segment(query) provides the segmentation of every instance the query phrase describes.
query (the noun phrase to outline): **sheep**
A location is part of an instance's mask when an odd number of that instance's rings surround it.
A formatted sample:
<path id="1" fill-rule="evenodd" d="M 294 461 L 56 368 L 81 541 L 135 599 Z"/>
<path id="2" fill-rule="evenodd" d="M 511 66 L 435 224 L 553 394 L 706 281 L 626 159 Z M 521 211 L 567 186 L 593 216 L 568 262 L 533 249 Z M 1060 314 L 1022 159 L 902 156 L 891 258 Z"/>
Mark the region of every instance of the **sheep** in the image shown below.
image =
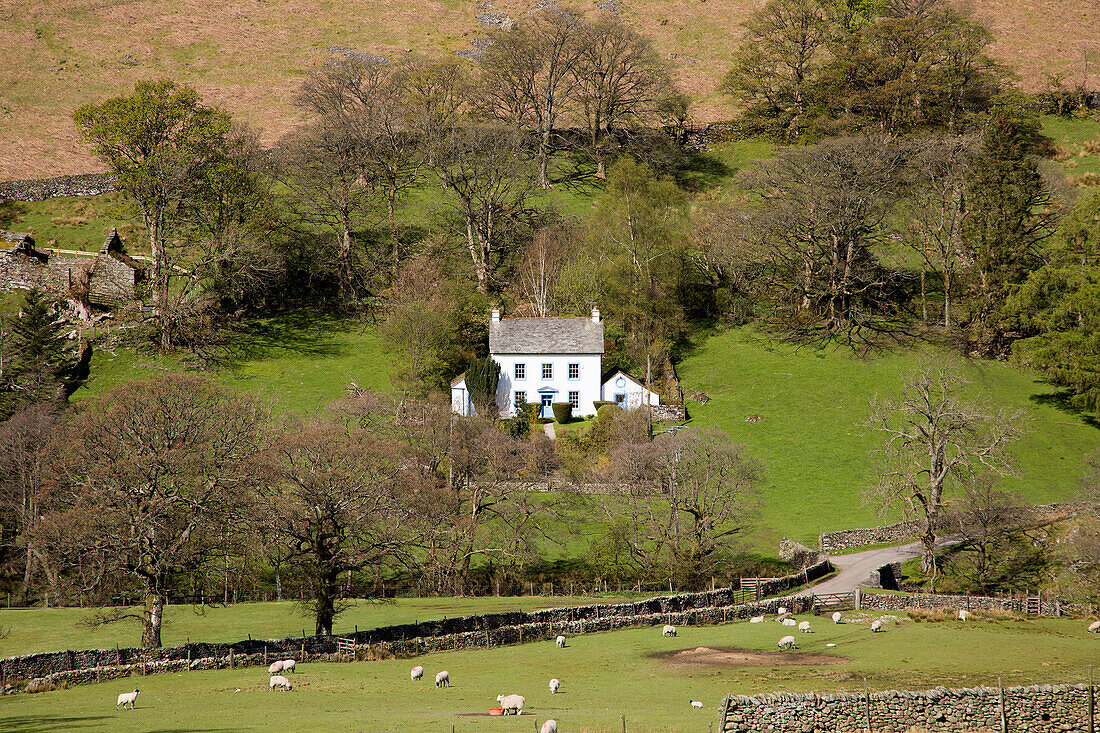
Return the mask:
<path id="1" fill-rule="evenodd" d="M 560 680 L 554 678 L 549 681 L 549 687 L 551 694 L 557 693 L 560 686 Z"/>
<path id="2" fill-rule="evenodd" d="M 563 635 L 558 635 L 556 638 L 556 646 L 559 648 L 564 648 L 566 645 L 566 637 Z"/>
<path id="3" fill-rule="evenodd" d="M 677 631 L 675 627 L 671 625 L 666 624 L 663 628 L 663 632 L 662 632 L 664 636 L 677 636 Z"/>
<path id="4" fill-rule="evenodd" d="M 754 616 L 754 617 L 750 618 L 749 623 L 762 623 L 766 620 L 764 615 Z"/>
<path id="5" fill-rule="evenodd" d="M 121 705 L 122 709 L 126 709 L 126 705 L 129 704 L 131 710 L 133 710 L 135 705 L 136 699 L 140 691 L 141 690 L 135 689 L 134 691 L 126 693 L 119 694 L 116 703 L 116 711 Z"/>
<path id="6" fill-rule="evenodd" d="M 871 632 L 878 632 L 882 630 L 882 624 L 881 620 L 876 620 L 872 622 L 872 623 L 870 628 Z"/>
<path id="7" fill-rule="evenodd" d="M 435 678 L 435 685 L 438 687 L 446 687 L 450 685 L 449 676 L 449 672 L 445 670 L 438 673 Z"/>
<path id="8" fill-rule="evenodd" d="M 781 621 L 781 625 L 788 626 L 797 626 L 798 622 L 792 618 L 786 618 Z"/>
<path id="9" fill-rule="evenodd" d="M 783 637 L 779 640 L 778 645 L 780 650 L 785 649 L 783 648 L 797 649 L 795 641 L 795 637 L 790 635 Z"/>
<path id="10" fill-rule="evenodd" d="M 695 709 L 700 709 L 704 706 L 703 705 L 701 701 L 691 700 L 690 703 L 691 707 Z"/>
<path id="11" fill-rule="evenodd" d="M 1100 620 L 1098 620 L 1093 622 L 1088 626 L 1087 631 L 1089 633 L 1100 633 Z"/>
<path id="12" fill-rule="evenodd" d="M 544 722 L 540 729 L 540 733 L 557 733 L 558 730 L 556 720 L 551 719 Z"/>
<path id="13" fill-rule="evenodd" d="M 800 623 L 799 622 L 798 627 L 799 631 L 806 633 L 811 633 L 811 626 L 809 621 L 804 621 Z"/>
<path id="14" fill-rule="evenodd" d="M 268 671 L 269 675 L 273 675 L 283 671 L 284 667 L 284 661 L 276 661 L 270 664 Z"/>
<path id="15" fill-rule="evenodd" d="M 776 621 L 782 623 L 787 619 L 791 618 L 793 616 L 784 610 L 784 613 L 777 616 Z"/>
<path id="16" fill-rule="evenodd" d="M 412 668 L 410 675 L 412 681 L 417 681 L 422 679 L 424 672 L 424 668 L 418 665 Z"/>
<path id="17" fill-rule="evenodd" d="M 832 613 L 832 620 L 834 624 L 840 624 L 842 620 L 842 615 L 839 611 Z"/>
<path id="18" fill-rule="evenodd" d="M 781 616 L 790 612 L 789 611 L 786 607 L 779 607 L 777 610 L 777 614 Z"/>
<path id="19" fill-rule="evenodd" d="M 285 672 L 295 672 L 296 661 L 293 659 L 282 660 L 282 670 Z"/>
<path id="20" fill-rule="evenodd" d="M 503 713 L 506 715 L 510 713 L 518 715 L 522 714 L 522 711 L 525 704 L 525 698 L 517 694 L 512 694 L 508 695 L 498 695 L 497 700 L 500 705 L 503 709 Z"/>
<path id="21" fill-rule="evenodd" d="M 970 617 L 970 612 L 966 610 L 958 610 L 957 615 L 958 619 L 962 621 L 967 621 Z"/>
<path id="22" fill-rule="evenodd" d="M 290 691 L 293 689 L 290 681 L 285 676 L 279 675 L 274 675 L 270 677 L 269 684 L 269 691 L 281 688 Z"/>

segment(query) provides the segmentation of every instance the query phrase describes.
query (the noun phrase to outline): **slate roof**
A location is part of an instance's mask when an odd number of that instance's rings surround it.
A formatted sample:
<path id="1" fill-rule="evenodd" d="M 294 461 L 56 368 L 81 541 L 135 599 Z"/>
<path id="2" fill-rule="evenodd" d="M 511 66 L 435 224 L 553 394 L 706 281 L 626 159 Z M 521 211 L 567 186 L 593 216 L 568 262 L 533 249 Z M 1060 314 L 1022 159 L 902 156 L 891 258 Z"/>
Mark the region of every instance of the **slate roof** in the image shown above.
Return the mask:
<path id="1" fill-rule="evenodd" d="M 515 318 L 503 319 L 497 323 L 490 323 L 489 338 L 490 353 L 496 354 L 604 354 L 603 325 L 585 317 L 574 318 Z"/>

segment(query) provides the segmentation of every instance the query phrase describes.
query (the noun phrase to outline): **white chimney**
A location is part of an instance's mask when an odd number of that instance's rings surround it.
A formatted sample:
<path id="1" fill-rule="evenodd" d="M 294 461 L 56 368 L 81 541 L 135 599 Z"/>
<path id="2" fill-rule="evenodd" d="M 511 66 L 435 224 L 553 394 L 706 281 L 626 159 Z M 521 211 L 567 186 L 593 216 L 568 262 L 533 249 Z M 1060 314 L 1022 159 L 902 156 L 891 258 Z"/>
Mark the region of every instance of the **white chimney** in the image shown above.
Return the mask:
<path id="1" fill-rule="evenodd" d="M 491 312 L 491 323 L 500 323 L 500 312 L 499 308 L 494 307 Z"/>
<path id="2" fill-rule="evenodd" d="M 592 314 L 591 318 L 593 323 L 600 323 L 600 312 L 597 306 L 593 306 L 592 310 Z"/>

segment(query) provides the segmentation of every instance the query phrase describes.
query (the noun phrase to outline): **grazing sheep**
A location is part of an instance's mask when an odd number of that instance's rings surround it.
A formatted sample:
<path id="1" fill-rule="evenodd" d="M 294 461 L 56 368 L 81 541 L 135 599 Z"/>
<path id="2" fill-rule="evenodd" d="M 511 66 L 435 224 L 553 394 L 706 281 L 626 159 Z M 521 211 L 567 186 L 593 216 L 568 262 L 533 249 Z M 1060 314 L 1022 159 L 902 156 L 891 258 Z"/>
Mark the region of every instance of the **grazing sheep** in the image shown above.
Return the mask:
<path id="1" fill-rule="evenodd" d="M 268 671 L 269 675 L 273 675 L 281 672 L 284 668 L 284 661 L 274 661 L 269 667 Z"/>
<path id="2" fill-rule="evenodd" d="M 789 611 L 786 607 L 779 607 L 777 610 L 777 615 L 782 616 L 790 612 Z"/>
<path id="3" fill-rule="evenodd" d="M 970 616 L 970 612 L 966 610 L 959 610 L 957 614 L 958 619 L 964 621 L 969 620 Z"/>
<path id="4" fill-rule="evenodd" d="M 551 719 L 544 722 L 540 729 L 540 733 L 557 733 L 558 731 L 557 724 L 555 720 Z"/>
<path id="5" fill-rule="evenodd" d="M 269 690 L 284 689 L 288 691 L 292 690 L 292 684 L 285 676 L 279 675 L 274 675 L 270 677 L 269 684 Z"/>
<path id="6" fill-rule="evenodd" d="M 295 672 L 296 661 L 293 659 L 282 660 L 282 671 L 287 672 Z"/>
<path id="7" fill-rule="evenodd" d="M 690 703 L 691 707 L 696 709 L 700 709 L 704 706 L 703 705 L 701 701 L 691 700 Z"/>
<path id="8" fill-rule="evenodd" d="M 754 617 L 750 618 L 749 623 L 762 623 L 766 620 L 764 615 L 754 616 Z"/>
<path id="9" fill-rule="evenodd" d="M 794 636 L 785 636 L 779 640 L 778 645 L 780 650 L 785 649 L 783 648 L 797 649 Z"/>
<path id="10" fill-rule="evenodd" d="M 776 621 L 782 623 L 786 620 L 791 618 L 792 616 L 790 613 L 785 611 L 785 612 L 776 617 Z"/>
<path id="11" fill-rule="evenodd" d="M 503 709 L 503 713 L 506 715 L 510 713 L 518 715 L 522 714 L 522 711 L 525 704 L 525 698 L 517 694 L 512 694 L 508 695 L 498 695 L 497 700 L 500 705 Z"/>
<path id="12" fill-rule="evenodd" d="M 417 681 L 422 679 L 424 672 L 424 668 L 421 666 L 416 666 L 412 668 L 410 675 L 411 677 L 411 681 Z"/>
<path id="13" fill-rule="evenodd" d="M 786 618 L 781 621 L 781 625 L 788 626 L 797 626 L 798 622 L 792 618 Z"/>
<path id="14" fill-rule="evenodd" d="M 556 646 L 559 648 L 564 648 L 566 645 L 566 637 L 563 635 L 558 635 L 556 638 Z"/>
<path id="15" fill-rule="evenodd" d="M 664 636 L 677 636 L 677 631 L 675 627 L 671 625 L 666 624 L 663 628 L 663 632 L 662 632 Z"/>
<path id="16" fill-rule="evenodd" d="M 551 694 L 556 694 L 560 686 L 560 682 L 557 678 L 552 678 L 549 683 L 549 687 Z"/>
<path id="17" fill-rule="evenodd" d="M 811 633 L 811 627 L 809 621 L 803 621 L 798 624 L 798 628 L 800 632 L 807 633 Z"/>
<path id="18" fill-rule="evenodd" d="M 445 670 L 438 673 L 435 678 L 435 685 L 438 687 L 446 687 L 450 685 L 449 676 L 449 672 Z"/>
<path id="19" fill-rule="evenodd" d="M 1100 620 L 1098 620 L 1093 622 L 1088 626 L 1087 631 L 1089 633 L 1100 633 Z"/>
<path id="20" fill-rule="evenodd" d="M 834 624 L 840 624 L 842 619 L 842 615 L 839 611 L 832 613 L 832 620 Z"/>
<path id="21" fill-rule="evenodd" d="M 881 620 L 876 620 L 872 622 L 870 630 L 873 632 L 878 632 L 882 630 L 882 624 Z"/>
<path id="22" fill-rule="evenodd" d="M 136 699 L 140 691 L 136 688 L 134 691 L 126 693 L 119 694 L 116 703 L 116 711 L 121 705 L 124 710 L 127 704 L 129 705 L 131 710 L 133 710 L 135 705 Z"/>

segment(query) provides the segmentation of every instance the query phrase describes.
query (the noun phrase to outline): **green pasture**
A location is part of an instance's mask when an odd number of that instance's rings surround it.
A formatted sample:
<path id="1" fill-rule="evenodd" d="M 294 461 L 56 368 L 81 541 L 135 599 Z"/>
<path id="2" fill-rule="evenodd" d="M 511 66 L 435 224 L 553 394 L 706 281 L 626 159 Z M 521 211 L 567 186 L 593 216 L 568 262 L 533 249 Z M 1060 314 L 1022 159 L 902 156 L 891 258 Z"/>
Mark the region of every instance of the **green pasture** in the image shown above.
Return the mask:
<path id="1" fill-rule="evenodd" d="M 161 640 L 167 647 L 190 640 L 209 642 L 235 642 L 250 637 L 259 639 L 282 638 L 313 633 L 313 620 L 294 601 L 245 603 L 217 606 L 169 605 L 166 610 Z M 507 611 L 529 611 L 547 608 L 631 600 L 635 597 L 626 593 L 594 596 L 459 597 L 453 598 L 400 598 L 381 601 L 360 601 L 338 618 L 334 630 L 337 634 L 392 625 Z M 96 609 L 62 608 L 0 609 L 0 631 L 7 633 L 0 641 L 0 658 L 56 650 L 136 646 L 141 638 L 137 621 L 126 621 L 90 629 L 80 623 Z"/>
<path id="2" fill-rule="evenodd" d="M 154 675 L 31 695 L 8 696 L 0 701 L 0 729 L 16 731 L 290 730 L 433 731 L 530 731 L 547 717 L 556 719 L 562 732 L 619 733 L 623 714 L 629 731 L 703 731 L 715 718 L 726 693 L 834 691 L 872 689 L 922 689 L 941 685 L 959 687 L 980 685 L 1083 681 L 1096 657 L 1100 640 L 1085 633 L 1081 620 L 1047 619 L 1024 621 L 916 623 L 887 616 L 885 633 L 870 634 L 868 615 L 836 626 L 824 618 L 813 619 L 814 634 L 796 634 L 799 651 L 778 653 L 775 643 L 791 630 L 772 621 L 755 625 L 744 623 L 707 627 L 680 627 L 678 637 L 663 637 L 657 627 L 571 637 L 563 650 L 548 641 L 494 649 L 442 653 L 404 660 L 299 665 L 292 693 L 270 692 L 264 668 Z M 521 693 L 527 700 L 524 716 L 501 719 L 485 715 L 499 694 Z M 707 649 L 764 652 L 751 667 L 717 655 Z M 119 692 L 141 689 L 136 711 L 117 711 L 112 707 Z M 439 690 L 432 683 L 436 671 L 448 669 L 454 686 Z M 416 664 L 425 667 L 425 679 L 411 683 L 408 670 Z M 551 696 L 546 683 L 552 676 L 561 680 L 561 692 Z M 704 702 L 702 711 L 689 707 L 692 698 Z"/>
<path id="3" fill-rule="evenodd" d="M 699 390 L 710 395 L 709 403 L 688 402 L 692 425 L 717 425 L 766 465 L 762 518 L 766 529 L 807 542 L 815 541 L 820 532 L 867 526 L 897 518 L 861 501 L 863 491 L 877 482 L 882 437 L 864 426 L 871 397 L 897 395 L 905 375 L 924 358 L 946 359 L 949 353 L 929 347 L 897 350 L 869 358 L 859 358 L 846 349 L 799 348 L 781 343 L 752 329 L 742 328 L 711 334 L 684 358 L 678 369 L 685 391 Z M 970 381 L 969 395 L 1009 408 L 1024 410 L 1030 426 L 1025 438 L 1012 448 L 1019 475 L 1003 479 L 1002 487 L 1039 504 L 1072 497 L 1085 468 L 1085 456 L 1100 447 L 1100 430 L 1085 417 L 1062 408 L 1054 387 L 1005 363 L 978 360 L 959 361 Z M 758 414 L 760 422 L 745 421 Z"/>
<path id="4" fill-rule="evenodd" d="M 1088 174 L 1100 175 L 1100 117 L 1047 115 L 1042 118 L 1043 132 L 1057 144 L 1066 150 L 1069 155 L 1058 162 L 1068 177 L 1074 181 L 1076 177 Z M 1085 151 L 1085 144 L 1091 142 L 1090 151 Z"/>

